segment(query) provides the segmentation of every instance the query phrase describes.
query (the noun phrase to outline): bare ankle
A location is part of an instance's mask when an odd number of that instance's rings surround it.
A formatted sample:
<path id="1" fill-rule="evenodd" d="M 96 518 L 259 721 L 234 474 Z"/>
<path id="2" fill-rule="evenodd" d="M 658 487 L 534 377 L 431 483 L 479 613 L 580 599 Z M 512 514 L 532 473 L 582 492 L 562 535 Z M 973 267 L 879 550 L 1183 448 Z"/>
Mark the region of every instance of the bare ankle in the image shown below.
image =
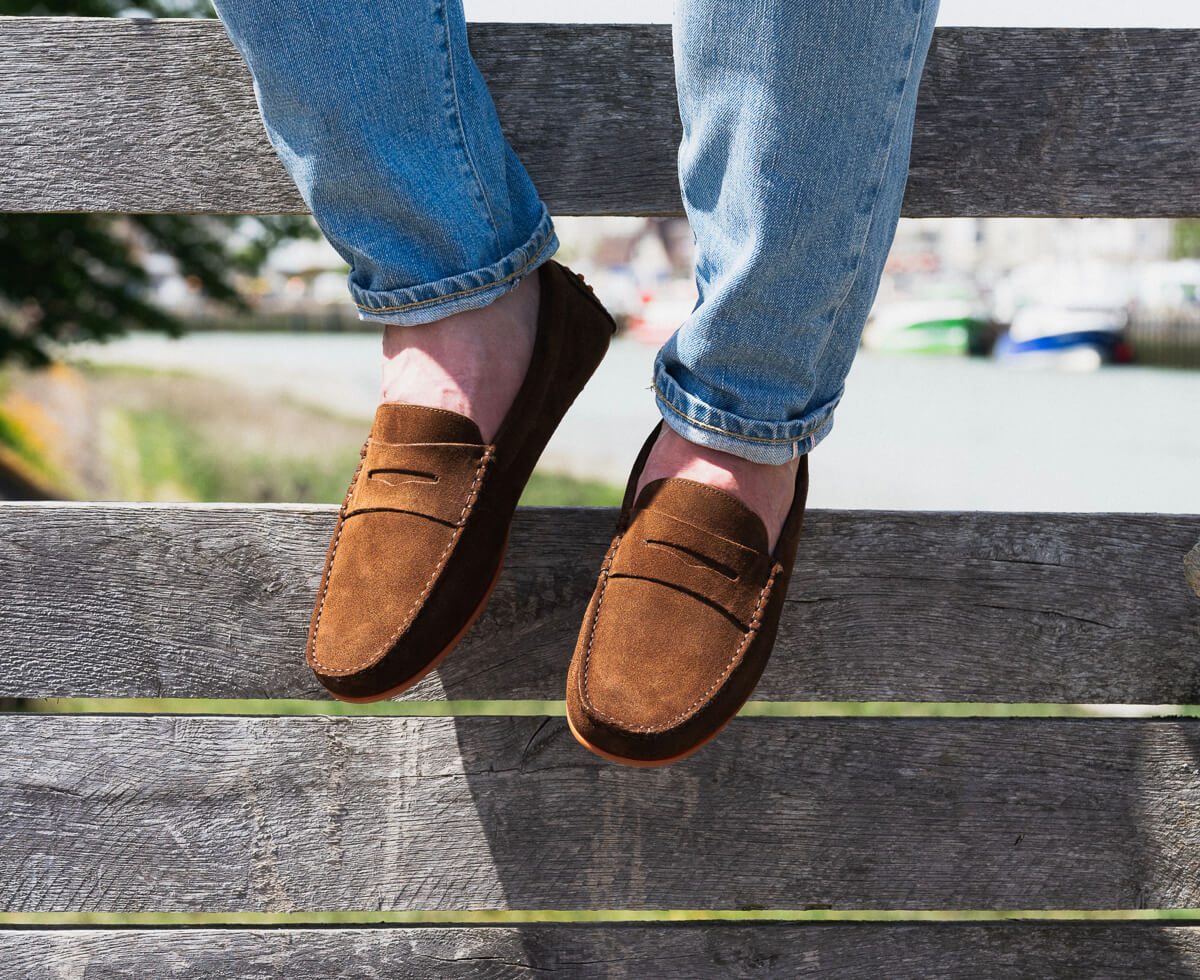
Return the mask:
<path id="1" fill-rule="evenodd" d="M 799 459 L 780 465 L 753 463 L 737 456 L 689 442 L 665 424 L 640 478 L 637 493 L 649 482 L 666 477 L 679 477 L 710 485 L 729 493 L 741 501 L 762 519 L 768 535 L 768 549 L 773 551 L 792 501 Z"/>
<path id="2" fill-rule="evenodd" d="M 411 326 L 389 325 L 384 329 L 380 401 L 413 403 L 443 408 L 468 416 L 478 424 L 484 441 L 492 440 L 526 373 L 536 333 L 540 293 L 538 277 L 535 273 L 488 306 L 459 313 L 428 324 Z"/>

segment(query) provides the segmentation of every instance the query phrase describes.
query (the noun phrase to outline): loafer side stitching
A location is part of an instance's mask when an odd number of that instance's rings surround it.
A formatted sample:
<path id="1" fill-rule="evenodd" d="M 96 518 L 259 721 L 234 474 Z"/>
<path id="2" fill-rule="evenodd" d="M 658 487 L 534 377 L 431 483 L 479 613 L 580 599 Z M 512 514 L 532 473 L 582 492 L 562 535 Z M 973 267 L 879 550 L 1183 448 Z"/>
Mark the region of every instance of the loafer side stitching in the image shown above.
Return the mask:
<path id="1" fill-rule="evenodd" d="M 595 709 L 587 695 L 587 683 L 589 662 L 596 628 L 605 593 L 609 579 L 609 574 L 614 557 L 623 535 L 618 535 L 613 541 L 602 565 L 600 586 L 596 608 L 589 631 L 588 643 L 583 662 L 581 674 L 580 689 L 581 698 L 584 704 L 596 711 L 598 715 L 602 713 Z"/>
<path id="2" fill-rule="evenodd" d="M 324 576 L 320 597 L 312 633 L 310 653 L 314 663 L 319 663 L 316 658 L 316 650 L 320 621 L 327 594 L 333 566 L 344 525 L 347 508 L 365 461 L 369 438 L 364 444 L 360 453 L 360 459 L 349 484 L 339 512 L 337 527 Z"/>
<path id="3" fill-rule="evenodd" d="M 494 457 L 494 446 L 488 445 L 481 457 L 472 483 L 467 492 L 463 508 L 456 523 L 455 530 L 440 557 L 429 579 L 398 627 L 377 653 L 360 663 L 345 668 L 335 668 L 321 663 L 317 656 L 317 634 L 319 630 L 320 614 L 323 607 L 337 547 L 336 539 L 322 593 L 321 602 L 313 635 L 312 659 L 314 664 L 322 668 L 326 673 L 337 674 L 351 673 L 378 662 L 411 624 L 415 612 L 424 601 L 445 564 L 465 525 L 468 514 L 475 501 L 477 491 L 487 465 Z M 339 523 L 337 538 L 339 538 L 344 520 Z"/>

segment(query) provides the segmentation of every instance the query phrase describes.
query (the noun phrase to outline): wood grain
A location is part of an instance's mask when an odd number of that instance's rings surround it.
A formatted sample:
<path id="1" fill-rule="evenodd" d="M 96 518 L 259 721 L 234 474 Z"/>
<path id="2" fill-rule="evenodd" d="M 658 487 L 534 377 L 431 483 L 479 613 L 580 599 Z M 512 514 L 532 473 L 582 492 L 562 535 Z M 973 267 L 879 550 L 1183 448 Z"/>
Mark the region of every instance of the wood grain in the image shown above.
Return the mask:
<path id="1" fill-rule="evenodd" d="M 921 909 L 1200 908 L 1200 724 L 1119 719 L 740 719 L 697 755 L 663 770 L 636 770 L 605 763 L 578 746 L 561 718 L 217 717 L 0 715 L 0 801 L 0 908 L 10 912 L 279 912 L 347 910 L 762 908 Z"/>
<path id="2" fill-rule="evenodd" d="M 13 975 L 30 980 L 60 980 L 64 977 L 237 977 L 241 980 L 321 980 L 341 976 L 427 980 L 485 977 L 534 978 L 551 971 L 574 979 L 693 980 L 697 977 L 749 978 L 819 976 L 829 978 L 885 977 L 889 980 L 938 980 L 944 978 L 1086 977 L 1099 980 L 1194 978 L 1200 968 L 1200 929 L 1190 926 L 1007 923 L 986 925 L 828 924 L 738 926 L 723 924 L 483 927 L 327 929 L 0 930 L 0 955 Z"/>
<path id="3" fill-rule="evenodd" d="M 1200 542 L 1185 556 L 1184 565 L 1185 579 L 1196 595 L 1200 597 Z"/>
<path id="4" fill-rule="evenodd" d="M 929 700 L 934 701 L 1200 703 L 1200 602 L 1181 575 L 1181 561 L 1200 533 L 1199 516 L 811 511 L 774 654 L 755 697 L 762 700 Z M 333 507 L 52 504 L 0 504 L 0 697 L 326 698 L 303 660 L 304 639 L 335 512 Z M 437 673 L 406 695 L 411 699 L 560 699 L 575 638 L 616 518 L 611 510 L 549 508 L 519 511 L 504 572 L 485 614 Z"/>
<path id="5" fill-rule="evenodd" d="M 1189 109 L 1200 103 L 1200 30 L 1050 29 L 959 27 L 936 30 L 922 81 L 904 213 L 908 215 L 1200 215 L 1200 132 Z M 263 134 L 246 69 L 218 23 L 210 21 L 7 17 L 0 24 L 0 211 L 296 212 L 305 207 Z M 675 214 L 682 211 L 674 161 L 679 135 L 668 26 L 476 24 L 470 28 L 472 49 L 493 93 L 506 133 L 554 214 Z"/>

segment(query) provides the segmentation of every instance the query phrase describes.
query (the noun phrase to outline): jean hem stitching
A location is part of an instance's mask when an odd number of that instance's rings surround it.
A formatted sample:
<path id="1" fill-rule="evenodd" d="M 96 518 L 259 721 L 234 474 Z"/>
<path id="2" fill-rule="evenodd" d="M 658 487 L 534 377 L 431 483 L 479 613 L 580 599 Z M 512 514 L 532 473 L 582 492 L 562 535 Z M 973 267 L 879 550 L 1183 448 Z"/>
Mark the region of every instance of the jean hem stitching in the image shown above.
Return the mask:
<path id="1" fill-rule="evenodd" d="M 524 274 L 531 265 L 536 262 L 554 238 L 553 234 L 548 234 L 534 252 L 522 266 L 501 278 L 466 289 L 443 295 L 396 305 L 381 307 L 370 306 L 355 302 L 355 306 L 360 310 L 367 313 L 391 313 L 430 305 L 462 297 L 504 284 Z"/>
<path id="2" fill-rule="evenodd" d="M 652 381 L 652 388 L 662 403 L 688 424 L 724 435 L 736 440 L 772 444 L 797 443 L 809 438 L 822 430 L 833 419 L 831 414 L 819 423 L 805 432 L 795 436 L 772 438 L 774 437 L 759 437 L 739 433 L 694 419 L 672 403 L 658 386 L 657 382 Z"/>

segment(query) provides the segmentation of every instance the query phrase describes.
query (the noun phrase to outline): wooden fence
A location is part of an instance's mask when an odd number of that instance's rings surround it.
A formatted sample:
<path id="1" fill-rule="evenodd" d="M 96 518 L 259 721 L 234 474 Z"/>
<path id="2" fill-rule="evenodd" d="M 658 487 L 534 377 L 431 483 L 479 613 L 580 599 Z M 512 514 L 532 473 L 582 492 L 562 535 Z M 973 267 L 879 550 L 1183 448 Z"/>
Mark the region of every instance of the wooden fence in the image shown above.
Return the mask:
<path id="1" fill-rule="evenodd" d="M 335 511 L 328 507 L 11 504 L 0 507 L 0 686 L 11 712 L 0 717 L 0 952 L 14 976 L 525 976 L 553 969 L 567 976 L 1197 976 L 1200 955 L 1200 726 L 1186 717 L 865 717 L 834 703 L 825 717 L 744 717 L 695 757 L 663 770 L 635 771 L 604 763 L 576 746 L 556 705 L 464 707 L 462 700 L 558 699 L 578 624 L 614 520 L 611 511 L 531 510 L 518 515 L 509 561 L 491 604 L 460 650 L 408 697 L 415 705 L 303 716 L 278 714 L 272 700 L 322 697 L 302 662 L 303 634 Z M 1049 704 L 1200 703 L 1200 601 L 1186 584 L 1182 559 L 1200 535 L 1200 516 L 819 512 L 811 514 L 774 657 L 756 697 L 764 701 L 906 701 Z M 925 71 L 906 214 L 1200 214 L 1200 31 L 938 29 Z M 300 204 L 261 133 L 246 71 L 214 22 L 0 18 L 0 209 L 20 210 L 292 211 Z M 659 27 L 475 25 L 471 39 L 511 137 L 556 213 L 675 214 L 675 121 L 667 32 Z M 604 910 L 615 920 L 659 909 L 794 912 L 788 922 L 554 922 L 553 910 Z M 409 912 L 466 918 L 469 910 L 529 911 L 533 922 L 409 924 Z M 923 922 L 918 911 L 1029 912 L 1020 922 Z M 27 698 L 237 699 L 219 704 L 84 701 L 82 714 Z M 1115 910 L 1115 921 L 1053 922 L 1054 911 Z M 1178 910 L 1179 921 L 1135 921 L 1136 910 Z M 816 908 L 863 921 L 802 922 Z"/>

